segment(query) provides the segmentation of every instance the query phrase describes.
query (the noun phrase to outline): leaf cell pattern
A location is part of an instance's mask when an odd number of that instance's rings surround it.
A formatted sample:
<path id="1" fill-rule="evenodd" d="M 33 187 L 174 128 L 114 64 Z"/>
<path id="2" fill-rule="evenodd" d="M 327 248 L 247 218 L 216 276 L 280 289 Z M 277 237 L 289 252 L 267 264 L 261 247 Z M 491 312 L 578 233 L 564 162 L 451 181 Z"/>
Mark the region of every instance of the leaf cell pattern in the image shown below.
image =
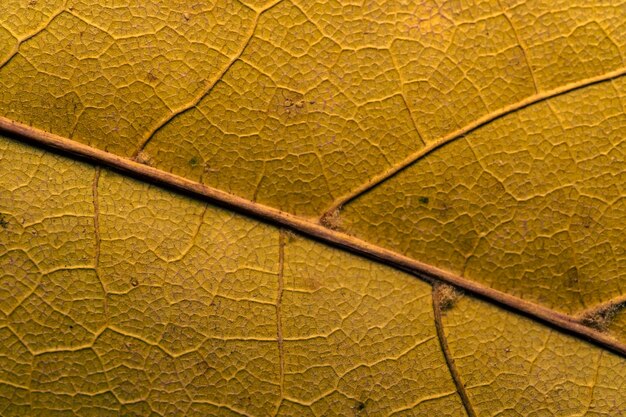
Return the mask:
<path id="1" fill-rule="evenodd" d="M 626 333 L 625 146 L 626 4 L 618 1 L 339 1 L 261 0 L 184 2 L 9 0 L 0 5 L 0 193 L 0 416 L 63 415 L 431 416 L 618 416 L 626 412 Z M 224 190 L 252 207 L 277 213 L 275 219 L 245 215 L 229 206 L 170 189 L 183 179 L 198 189 Z M 146 181 L 136 164 L 122 170 L 108 162 L 117 158 L 151 167 L 166 188 Z M 57 135 L 56 152 L 14 140 L 20 138 L 44 145 L 45 131 Z M 425 264 L 428 274 L 392 260 L 406 258 Z M 388 266 L 338 248 L 358 244 L 356 252 L 387 261 Z M 67 153 L 84 155 L 95 161 L 78 161 Z M 450 278 L 467 293 L 449 288 Z"/>

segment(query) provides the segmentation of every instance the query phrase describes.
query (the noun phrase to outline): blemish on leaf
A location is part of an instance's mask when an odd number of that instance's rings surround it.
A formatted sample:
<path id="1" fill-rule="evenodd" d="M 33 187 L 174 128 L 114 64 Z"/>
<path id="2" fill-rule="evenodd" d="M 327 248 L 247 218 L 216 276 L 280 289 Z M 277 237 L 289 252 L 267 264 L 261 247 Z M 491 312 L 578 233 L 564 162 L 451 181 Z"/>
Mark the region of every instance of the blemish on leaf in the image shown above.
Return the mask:
<path id="1" fill-rule="evenodd" d="M 579 275 L 578 268 L 574 267 L 572 267 L 566 272 L 567 282 L 568 286 L 572 287 L 577 285 L 579 281 Z"/>
<path id="2" fill-rule="evenodd" d="M 356 412 L 355 411 L 355 415 L 359 415 L 366 407 L 365 403 L 361 401 L 358 401 L 355 406 L 354 408 Z"/>
<path id="3" fill-rule="evenodd" d="M 610 303 L 600 308 L 589 311 L 583 314 L 580 320 L 581 323 L 586 326 L 603 332 L 608 330 L 608 329 L 618 312 L 626 307 L 626 301 L 620 301 L 622 302 Z"/>
<path id="4" fill-rule="evenodd" d="M 418 199 L 419 203 L 426 205 L 430 202 L 429 197 L 425 196 L 420 196 Z"/>
<path id="5" fill-rule="evenodd" d="M 151 70 L 147 75 L 147 80 L 151 83 L 153 83 L 157 81 L 158 79 L 152 72 Z"/>
<path id="6" fill-rule="evenodd" d="M 140 151 L 135 158 L 137 162 L 147 165 L 151 165 L 152 160 L 151 156 L 144 151 Z"/>
<path id="7" fill-rule="evenodd" d="M 320 224 L 323 226 L 332 230 L 340 230 L 341 226 L 340 209 L 338 208 L 331 212 L 325 213 L 320 219 Z"/>
<path id="8" fill-rule="evenodd" d="M 437 290 L 436 296 L 439 297 L 439 304 L 441 308 L 442 312 L 446 311 L 451 309 L 457 301 L 463 294 L 458 290 L 452 286 L 444 284 L 439 284 Z"/>
<path id="9" fill-rule="evenodd" d="M 137 278 L 133 277 L 130 282 L 133 287 L 134 287 L 138 286 L 139 282 L 138 282 Z"/>
<path id="10" fill-rule="evenodd" d="M 289 243 L 293 241 L 297 238 L 297 234 L 293 231 L 289 229 L 285 229 L 285 238 L 286 243 Z"/>
<path id="11" fill-rule="evenodd" d="M 277 108 L 280 112 L 284 112 L 285 114 L 300 113 L 304 110 L 305 106 L 307 103 L 301 95 L 297 95 L 290 93 L 288 97 L 282 96 L 277 103 Z"/>
<path id="12" fill-rule="evenodd" d="M 189 160 L 189 165 L 193 167 L 196 167 L 198 165 L 199 161 L 197 157 L 195 156 Z"/>
<path id="13" fill-rule="evenodd" d="M 3 227 L 1 228 L 6 229 L 8 226 L 8 222 L 3 214 L 0 213 L 0 227 Z"/>

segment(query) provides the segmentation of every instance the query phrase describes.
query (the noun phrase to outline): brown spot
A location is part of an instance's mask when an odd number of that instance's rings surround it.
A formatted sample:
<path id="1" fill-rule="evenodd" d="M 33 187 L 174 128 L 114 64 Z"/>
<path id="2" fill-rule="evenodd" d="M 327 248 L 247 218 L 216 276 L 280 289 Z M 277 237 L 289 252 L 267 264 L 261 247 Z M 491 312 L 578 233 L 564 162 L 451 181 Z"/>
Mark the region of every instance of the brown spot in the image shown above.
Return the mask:
<path id="1" fill-rule="evenodd" d="M 281 91 L 276 94 L 272 100 L 273 103 L 272 106 L 278 113 L 290 115 L 291 114 L 298 114 L 304 111 L 304 109 L 307 103 L 302 94 L 290 91 Z"/>
<path id="2" fill-rule="evenodd" d="M 139 283 L 137 279 L 138 278 L 133 277 L 130 282 L 133 287 L 135 287 L 139 285 Z"/>
<path id="3" fill-rule="evenodd" d="M 8 222 L 5 218 L 3 214 L 0 214 L 0 227 L 3 227 L 1 228 L 6 229 L 8 226 Z"/>
<path id="4" fill-rule="evenodd" d="M 322 286 L 322 282 L 319 280 L 317 275 L 315 274 L 307 274 L 302 277 L 303 279 L 305 288 L 310 291 L 315 291 L 319 290 Z"/>
<path id="5" fill-rule="evenodd" d="M 436 296 L 439 297 L 439 304 L 441 308 L 442 312 L 446 311 L 451 309 L 457 301 L 462 295 L 462 293 L 454 287 L 449 285 L 443 284 L 439 284 L 437 288 Z"/>
<path id="6" fill-rule="evenodd" d="M 293 231 L 289 229 L 285 229 L 285 235 L 286 239 L 285 239 L 287 243 L 294 241 L 297 237 L 297 234 Z"/>
<path id="7" fill-rule="evenodd" d="M 157 81 L 158 79 L 152 72 L 151 70 L 147 75 L 147 80 L 151 83 L 153 83 Z"/>
<path id="8" fill-rule="evenodd" d="M 572 287 L 577 285 L 579 281 L 579 273 L 577 267 L 571 267 L 566 273 L 567 283 L 569 287 Z"/>
<path id="9" fill-rule="evenodd" d="M 152 160 L 151 156 L 144 151 L 140 151 L 137 155 L 135 159 L 136 159 L 136 161 L 142 164 L 150 166 L 152 162 Z"/>
<path id="10" fill-rule="evenodd" d="M 332 230 L 342 230 L 342 223 L 340 215 L 340 207 L 330 212 L 325 213 L 320 219 L 320 224 L 325 227 Z"/>
<path id="11" fill-rule="evenodd" d="M 622 301 L 620 302 L 610 303 L 607 305 L 587 312 L 582 315 L 580 321 L 584 326 L 590 327 L 603 332 L 607 331 L 618 312 L 626 307 L 626 301 Z"/>

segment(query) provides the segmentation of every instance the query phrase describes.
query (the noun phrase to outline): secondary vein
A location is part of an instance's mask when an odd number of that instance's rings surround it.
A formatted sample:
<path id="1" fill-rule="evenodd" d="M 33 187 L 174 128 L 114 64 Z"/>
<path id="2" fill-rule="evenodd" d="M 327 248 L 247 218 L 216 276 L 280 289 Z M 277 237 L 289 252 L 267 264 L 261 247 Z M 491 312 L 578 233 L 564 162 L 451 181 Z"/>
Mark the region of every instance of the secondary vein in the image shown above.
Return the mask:
<path id="1" fill-rule="evenodd" d="M 626 75 L 626 66 L 613 71 L 567 84 L 547 91 L 541 92 L 487 114 L 460 128 L 432 142 L 426 146 L 414 152 L 402 160 L 350 191 L 336 199 L 329 207 L 325 209 L 322 218 L 333 212 L 391 178 L 438 149 L 463 137 L 475 130 L 507 115 L 540 102 L 583 88 L 596 84 L 612 80 Z"/>

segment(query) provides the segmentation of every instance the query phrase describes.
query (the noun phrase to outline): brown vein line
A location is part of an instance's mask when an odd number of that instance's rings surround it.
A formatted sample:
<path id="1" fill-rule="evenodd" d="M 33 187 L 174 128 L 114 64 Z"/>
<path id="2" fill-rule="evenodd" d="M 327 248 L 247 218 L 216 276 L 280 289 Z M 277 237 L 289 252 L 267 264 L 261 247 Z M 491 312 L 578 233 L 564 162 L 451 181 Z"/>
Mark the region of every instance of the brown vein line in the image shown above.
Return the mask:
<path id="1" fill-rule="evenodd" d="M 280 225 L 325 243 L 411 273 L 427 281 L 437 280 L 462 289 L 468 292 L 521 313 L 618 353 L 626 358 L 626 345 L 600 332 L 584 326 L 572 317 L 469 280 L 450 272 L 375 245 L 347 234 L 326 228 L 317 223 L 234 195 L 146 165 L 32 127 L 0 116 L 0 129 L 12 138 L 89 160 L 127 174 L 192 196 L 210 201 L 217 205 L 260 219 L 272 224 Z"/>
<path id="2" fill-rule="evenodd" d="M 457 393 L 459 396 L 468 416 L 469 417 L 476 417 L 476 415 L 470 401 L 459 373 L 457 369 L 446 338 L 442 318 L 442 312 L 440 288 L 441 284 L 435 283 L 432 287 L 432 302 L 436 332 L 441 346 L 446 363 L 456 388 Z"/>
<path id="3" fill-rule="evenodd" d="M 101 243 L 99 217 L 100 219 L 100 212 L 98 198 L 99 198 L 98 193 L 99 182 L 101 171 L 99 165 L 96 170 L 92 186 L 92 195 L 94 211 L 94 230 L 95 246 L 94 267 L 94 271 L 102 288 L 104 299 L 103 301 L 106 324 L 108 325 L 109 321 L 108 306 L 108 295 L 105 287 L 100 275 L 99 270 Z"/>
<path id="4" fill-rule="evenodd" d="M 284 350 L 281 308 L 284 286 L 284 273 L 285 243 L 285 233 L 282 228 L 279 232 L 279 256 L 278 287 L 276 305 L 277 335 L 277 339 L 279 356 L 279 366 L 280 400 L 277 405 L 277 408 L 274 415 L 278 415 L 279 409 L 284 397 Z"/>
<path id="5" fill-rule="evenodd" d="M 324 210 L 322 217 L 326 216 L 362 195 L 401 172 L 416 162 L 438 149 L 465 136 L 469 133 L 498 119 L 527 107 L 552 98 L 583 88 L 596 84 L 612 80 L 626 75 L 626 66 L 607 73 L 575 82 L 550 90 L 530 96 L 520 101 L 491 112 L 463 127 L 452 132 L 411 154 L 401 161 L 335 200 L 329 207 Z"/>
<path id="6" fill-rule="evenodd" d="M 283 1 L 284 0 L 278 0 L 261 10 L 257 12 L 251 26 L 250 32 L 248 36 L 237 53 L 230 60 L 218 74 L 207 83 L 203 91 L 189 103 L 177 109 L 159 121 L 147 134 L 142 140 L 137 149 L 133 154 L 131 158 L 136 159 L 145 148 L 155 135 L 158 132 L 180 115 L 196 107 L 204 98 L 208 96 L 218 83 L 232 67 L 241 57 L 253 38 L 257 28 L 259 20 L 263 14 Z"/>

